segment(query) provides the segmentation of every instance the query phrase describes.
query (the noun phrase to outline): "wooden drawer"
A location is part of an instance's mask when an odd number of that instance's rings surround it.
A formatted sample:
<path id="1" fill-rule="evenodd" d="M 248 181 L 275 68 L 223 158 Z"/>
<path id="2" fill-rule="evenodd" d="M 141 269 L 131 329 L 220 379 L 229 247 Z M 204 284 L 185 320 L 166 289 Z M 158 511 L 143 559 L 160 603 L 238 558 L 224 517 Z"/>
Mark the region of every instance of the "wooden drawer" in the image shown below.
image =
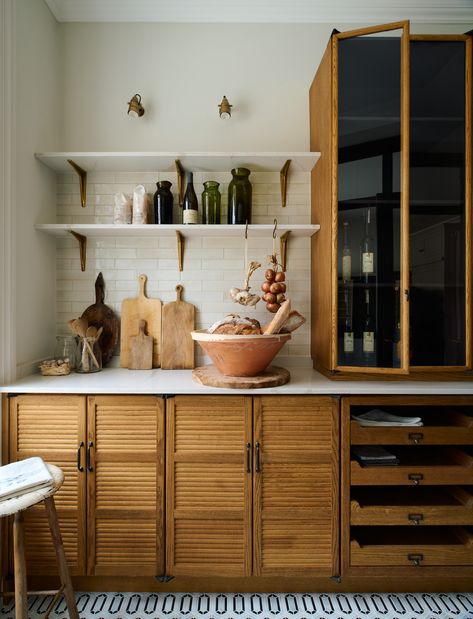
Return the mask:
<path id="1" fill-rule="evenodd" d="M 426 448 L 399 448 L 390 450 L 400 458 L 400 466 L 377 466 L 361 467 L 357 461 L 351 460 L 351 485 L 422 485 L 451 484 L 464 485 L 473 484 L 473 457 L 460 449 L 449 448 L 426 451 Z"/>
<path id="2" fill-rule="evenodd" d="M 360 425 L 358 421 L 352 420 L 350 424 L 351 444 L 356 445 L 382 444 L 399 445 L 460 445 L 473 444 L 473 417 L 456 410 L 447 410 L 441 413 L 436 412 L 423 415 L 425 425 L 418 427 L 365 427 Z"/>
<path id="3" fill-rule="evenodd" d="M 424 566 L 473 565 L 473 537 L 472 530 L 462 527 L 426 527 L 421 529 L 410 527 L 356 527 L 352 529 L 350 545 L 350 565 L 355 566 L 411 566 L 420 567 Z"/>
<path id="4" fill-rule="evenodd" d="M 418 487 L 358 487 L 352 489 L 352 497 L 350 503 L 350 520 L 353 525 L 473 525 L 473 495 L 465 489 L 455 486 L 434 487 L 430 486 Z"/>

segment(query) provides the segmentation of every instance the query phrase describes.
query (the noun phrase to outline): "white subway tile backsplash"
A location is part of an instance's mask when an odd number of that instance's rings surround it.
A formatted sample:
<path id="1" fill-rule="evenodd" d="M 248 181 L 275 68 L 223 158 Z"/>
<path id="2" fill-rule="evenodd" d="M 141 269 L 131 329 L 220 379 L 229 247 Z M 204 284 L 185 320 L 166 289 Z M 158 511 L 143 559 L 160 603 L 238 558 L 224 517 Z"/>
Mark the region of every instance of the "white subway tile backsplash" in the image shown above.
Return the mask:
<path id="1" fill-rule="evenodd" d="M 178 270 L 176 239 L 172 237 L 133 237 L 133 225 L 129 225 L 129 236 L 89 238 L 87 250 L 87 272 L 81 273 L 77 243 L 72 237 L 57 239 L 57 333 L 68 333 L 67 320 L 80 315 L 86 307 L 95 301 L 95 278 L 101 270 L 105 281 L 105 302 L 119 314 L 123 298 L 137 296 L 139 288 L 137 279 L 142 272 L 148 276 L 147 295 L 161 299 L 164 303 L 176 300 L 175 285 L 184 285 L 184 299 L 196 306 L 196 328 L 206 328 L 230 312 L 257 318 L 264 324 L 272 318 L 261 301 L 255 309 L 235 304 L 228 293 L 231 287 L 242 287 L 246 274 L 244 237 L 185 237 L 184 272 Z M 113 223 L 114 193 L 121 192 L 131 196 L 136 184 L 144 184 L 152 204 L 157 180 L 169 180 L 172 184 L 174 200 L 174 221 L 181 222 L 182 212 L 178 205 L 176 172 L 150 173 L 122 172 L 92 172 L 88 174 L 87 207 L 81 208 L 77 176 L 72 173 L 58 174 L 57 195 L 57 221 L 65 223 Z M 290 171 L 286 208 L 281 207 L 279 172 L 255 172 L 250 177 L 253 189 L 253 206 L 252 223 L 272 224 L 275 217 L 282 224 L 310 223 L 310 173 Z M 288 291 L 293 307 L 305 315 L 307 323 L 295 333 L 282 352 L 283 358 L 308 359 L 310 351 L 310 238 L 289 237 L 287 281 Z M 263 266 L 253 274 L 250 284 L 253 292 L 259 293 L 265 270 L 269 265 L 268 257 L 273 251 L 272 237 L 258 238 L 250 230 L 248 237 L 248 260 L 258 260 Z M 231 175 L 229 171 L 218 173 L 194 173 L 194 185 L 200 206 L 204 180 L 217 180 L 222 196 L 221 221 L 227 223 L 227 193 Z M 209 359 L 196 347 L 197 363 L 208 363 Z M 279 239 L 273 245 L 279 254 Z"/>

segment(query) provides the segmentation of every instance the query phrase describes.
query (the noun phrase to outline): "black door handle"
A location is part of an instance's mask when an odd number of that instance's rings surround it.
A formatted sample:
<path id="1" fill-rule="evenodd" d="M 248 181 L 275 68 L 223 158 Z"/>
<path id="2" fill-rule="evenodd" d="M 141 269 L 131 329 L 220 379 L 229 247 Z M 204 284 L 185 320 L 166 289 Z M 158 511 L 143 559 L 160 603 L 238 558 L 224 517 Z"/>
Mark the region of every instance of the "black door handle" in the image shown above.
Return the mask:
<path id="1" fill-rule="evenodd" d="M 91 465 L 91 448 L 93 447 L 93 443 L 91 440 L 88 445 L 87 454 L 87 469 L 90 473 L 91 472 L 94 470 L 92 466 Z"/>
<path id="2" fill-rule="evenodd" d="M 77 451 L 77 468 L 79 472 L 83 472 L 84 471 L 84 467 L 81 464 L 81 451 L 83 446 L 84 448 L 84 443 L 82 440 Z"/>
<path id="3" fill-rule="evenodd" d="M 260 473 L 261 471 L 260 451 L 260 443 L 258 442 L 256 442 L 256 464 L 255 469 L 256 473 Z"/>

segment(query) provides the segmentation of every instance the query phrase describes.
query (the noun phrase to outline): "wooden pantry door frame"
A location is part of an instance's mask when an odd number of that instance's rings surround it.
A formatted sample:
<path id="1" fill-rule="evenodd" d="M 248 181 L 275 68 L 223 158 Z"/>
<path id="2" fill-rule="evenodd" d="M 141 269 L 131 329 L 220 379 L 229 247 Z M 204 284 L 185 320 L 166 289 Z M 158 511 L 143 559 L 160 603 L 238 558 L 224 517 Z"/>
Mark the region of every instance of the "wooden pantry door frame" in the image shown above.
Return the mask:
<path id="1" fill-rule="evenodd" d="M 333 34 L 332 41 L 332 127 L 338 127 L 338 41 L 344 39 L 402 29 L 401 42 L 401 108 L 400 112 L 401 134 L 401 202 L 400 206 L 401 228 L 400 249 L 401 263 L 400 298 L 401 320 L 401 363 L 399 368 L 352 366 L 339 365 L 337 340 L 338 326 L 338 131 L 333 130 L 332 151 L 331 155 L 333 184 L 332 193 L 332 211 L 334 231 L 333 239 L 334 249 L 332 256 L 332 355 L 335 371 L 346 373 L 360 373 L 402 375 L 409 374 L 409 215 L 409 145 L 410 141 L 409 128 L 409 44 L 410 40 L 409 21 L 400 21 Z"/>

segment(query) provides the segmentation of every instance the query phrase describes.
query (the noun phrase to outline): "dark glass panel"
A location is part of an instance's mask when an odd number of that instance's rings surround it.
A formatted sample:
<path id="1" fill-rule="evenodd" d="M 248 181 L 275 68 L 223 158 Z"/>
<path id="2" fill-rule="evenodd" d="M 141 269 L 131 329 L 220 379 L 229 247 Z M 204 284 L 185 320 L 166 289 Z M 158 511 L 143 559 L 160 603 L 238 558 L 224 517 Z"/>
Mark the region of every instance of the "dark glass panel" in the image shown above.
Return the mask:
<path id="1" fill-rule="evenodd" d="M 461 41 L 412 41 L 410 49 L 411 74 L 410 79 L 411 112 L 410 131 L 410 327 L 410 365 L 431 366 L 465 365 L 465 79 L 465 44 Z"/>
<path id="2" fill-rule="evenodd" d="M 399 302 L 400 258 L 400 169 L 401 45 L 399 36 L 390 32 L 389 36 L 364 36 L 339 41 L 339 126 L 338 205 L 339 213 L 338 248 L 338 364 L 349 366 L 382 367 L 400 367 L 400 325 Z"/>

